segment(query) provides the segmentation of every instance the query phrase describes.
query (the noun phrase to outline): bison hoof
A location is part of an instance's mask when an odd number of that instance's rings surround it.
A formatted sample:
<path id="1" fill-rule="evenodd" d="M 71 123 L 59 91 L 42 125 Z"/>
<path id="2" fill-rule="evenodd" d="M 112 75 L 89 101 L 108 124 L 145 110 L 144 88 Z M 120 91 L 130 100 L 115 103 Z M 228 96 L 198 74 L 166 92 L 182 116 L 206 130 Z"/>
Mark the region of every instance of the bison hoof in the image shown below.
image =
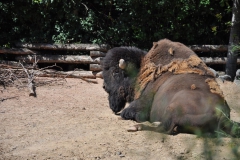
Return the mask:
<path id="1" fill-rule="evenodd" d="M 154 127 L 159 127 L 161 124 L 161 122 L 153 122 L 151 125 Z"/>
<path id="2" fill-rule="evenodd" d="M 130 126 L 127 130 L 128 132 L 132 132 L 141 131 L 142 129 L 142 124 L 135 124 L 137 125 Z"/>

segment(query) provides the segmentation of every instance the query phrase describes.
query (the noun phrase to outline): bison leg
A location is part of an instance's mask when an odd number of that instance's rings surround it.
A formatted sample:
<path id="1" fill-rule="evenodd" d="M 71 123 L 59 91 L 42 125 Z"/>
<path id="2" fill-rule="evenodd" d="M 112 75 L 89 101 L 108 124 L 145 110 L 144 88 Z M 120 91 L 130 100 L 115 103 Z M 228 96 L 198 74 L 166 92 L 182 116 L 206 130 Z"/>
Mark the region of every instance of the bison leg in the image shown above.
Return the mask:
<path id="1" fill-rule="evenodd" d="M 153 124 L 151 125 L 157 127 L 161 125 L 161 122 L 154 122 L 150 124 Z"/>
<path id="2" fill-rule="evenodd" d="M 132 132 L 141 131 L 143 128 L 143 124 L 140 123 L 129 127 L 127 130 L 128 132 Z"/>
<path id="3" fill-rule="evenodd" d="M 129 127 L 127 130 L 129 132 L 133 132 L 145 130 L 159 132 L 161 133 L 172 134 L 172 135 L 177 134 L 177 126 L 173 125 L 167 132 L 164 125 L 165 124 L 163 124 L 160 122 L 154 122 L 152 123 L 146 122 L 142 123 L 139 123 Z"/>
<path id="4" fill-rule="evenodd" d="M 123 110 L 122 109 L 121 116 L 122 118 L 126 120 L 136 120 L 135 115 L 136 117 L 137 112 L 136 107 L 134 107 L 132 103 L 135 103 L 133 102 L 128 106 L 130 107 L 128 107 Z"/>
<path id="5" fill-rule="evenodd" d="M 164 125 L 163 123 L 164 133 L 172 135 L 175 135 L 179 133 L 178 128 L 178 127 L 175 123 L 171 122 L 171 123 L 166 125 L 166 122 Z"/>
<path id="6" fill-rule="evenodd" d="M 129 120 L 133 120 L 138 122 L 142 122 L 149 121 L 150 111 L 152 107 L 152 103 L 154 95 L 153 92 L 152 94 L 144 95 L 142 95 L 139 99 L 135 100 L 134 101 L 130 103 L 129 107 L 126 108 L 122 111 L 121 116 L 124 119 Z"/>
<path id="7" fill-rule="evenodd" d="M 136 125 L 131 126 L 126 130 L 129 132 L 134 132 L 144 130 L 156 131 L 158 130 L 157 128 L 161 126 L 161 122 L 155 122 L 151 123 L 147 121 L 147 122 L 135 124 Z"/>
<path id="8" fill-rule="evenodd" d="M 149 107 L 145 107 L 147 106 L 141 104 L 139 100 L 134 100 L 136 101 L 131 102 L 129 106 L 130 107 L 125 108 L 121 113 L 121 117 L 126 120 L 133 120 L 137 122 L 144 122 L 149 120 Z"/>

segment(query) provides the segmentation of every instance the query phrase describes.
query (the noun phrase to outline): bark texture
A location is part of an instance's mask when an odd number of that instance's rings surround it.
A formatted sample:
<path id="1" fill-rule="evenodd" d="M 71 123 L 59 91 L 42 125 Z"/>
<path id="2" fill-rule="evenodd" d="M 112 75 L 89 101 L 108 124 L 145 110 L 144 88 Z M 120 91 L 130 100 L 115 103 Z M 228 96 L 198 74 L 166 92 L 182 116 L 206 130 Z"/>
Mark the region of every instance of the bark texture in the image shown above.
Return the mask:
<path id="1" fill-rule="evenodd" d="M 240 0 L 233 0 L 232 17 L 232 25 L 230 35 L 228 50 L 227 58 L 226 69 L 226 74 L 231 76 L 232 81 L 233 81 L 236 74 L 237 65 L 237 61 L 238 53 L 236 50 L 233 50 L 234 46 L 239 45 L 240 33 Z"/>

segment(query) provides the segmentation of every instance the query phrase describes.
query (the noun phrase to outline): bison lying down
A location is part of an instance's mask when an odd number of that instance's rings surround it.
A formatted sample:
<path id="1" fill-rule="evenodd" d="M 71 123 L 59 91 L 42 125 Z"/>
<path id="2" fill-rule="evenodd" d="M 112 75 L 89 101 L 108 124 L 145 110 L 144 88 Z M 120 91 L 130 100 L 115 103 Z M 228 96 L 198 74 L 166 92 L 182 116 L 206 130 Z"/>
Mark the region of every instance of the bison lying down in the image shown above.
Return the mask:
<path id="1" fill-rule="evenodd" d="M 220 129 L 234 136 L 237 136 L 239 129 L 238 125 L 230 120 L 230 110 L 219 87 L 214 78 L 213 74 L 200 58 L 190 49 L 183 44 L 165 39 L 156 42 L 147 54 L 143 51 L 134 47 L 117 47 L 109 50 L 104 59 L 102 65 L 103 69 L 104 89 L 109 95 L 109 104 L 114 113 L 119 113 L 122 109 L 121 118 L 128 120 L 134 120 L 138 122 L 150 121 L 151 123 L 156 122 L 161 122 L 156 131 L 172 134 L 183 132 L 194 133 L 199 132 L 215 133 L 213 132 Z M 138 123 L 132 130 L 140 130 L 147 126 Z M 130 102 L 129 106 L 124 109 L 126 102 Z"/>

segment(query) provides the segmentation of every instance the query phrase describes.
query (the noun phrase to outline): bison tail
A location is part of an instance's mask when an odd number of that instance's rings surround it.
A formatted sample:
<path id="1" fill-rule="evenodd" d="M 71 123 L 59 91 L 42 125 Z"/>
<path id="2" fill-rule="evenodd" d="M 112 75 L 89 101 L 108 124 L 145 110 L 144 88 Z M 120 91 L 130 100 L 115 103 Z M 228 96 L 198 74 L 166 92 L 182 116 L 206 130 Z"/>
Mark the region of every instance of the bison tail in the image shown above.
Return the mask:
<path id="1" fill-rule="evenodd" d="M 218 124 L 218 128 L 217 132 L 219 136 L 225 136 L 229 137 L 240 138 L 240 123 L 233 121 L 221 111 L 219 110 L 221 112 L 221 116 Z"/>

